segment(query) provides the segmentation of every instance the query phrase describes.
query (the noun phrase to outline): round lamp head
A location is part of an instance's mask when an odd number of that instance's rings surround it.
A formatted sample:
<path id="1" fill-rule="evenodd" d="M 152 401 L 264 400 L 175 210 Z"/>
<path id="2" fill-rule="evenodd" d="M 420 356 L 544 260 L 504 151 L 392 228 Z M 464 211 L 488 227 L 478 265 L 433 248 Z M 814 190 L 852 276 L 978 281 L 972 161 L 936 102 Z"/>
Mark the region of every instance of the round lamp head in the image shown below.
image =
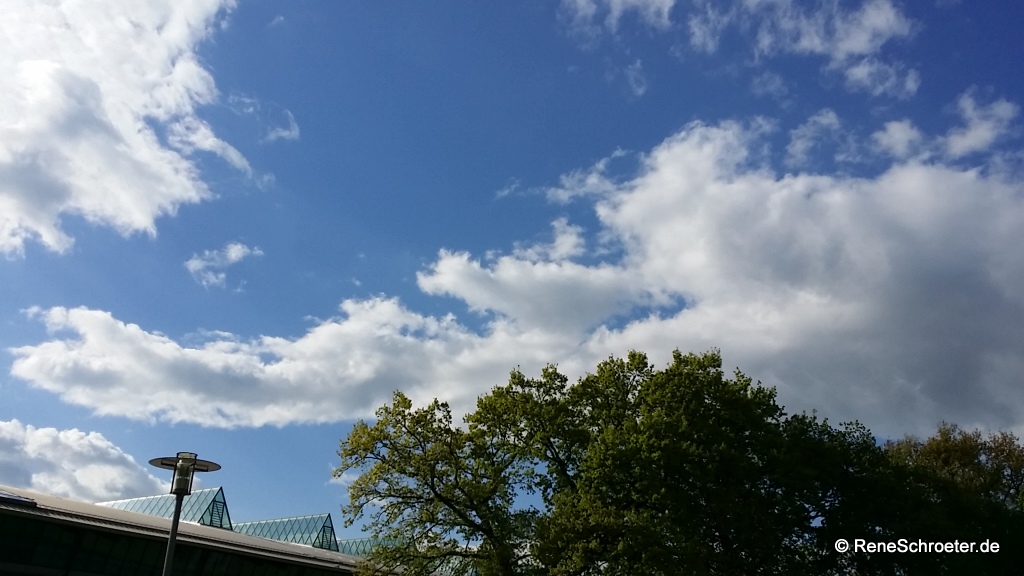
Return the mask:
<path id="1" fill-rule="evenodd" d="M 191 493 L 192 482 L 195 472 L 211 472 L 221 469 L 220 465 L 210 461 L 197 459 L 197 453 L 185 452 L 180 452 L 174 457 L 154 458 L 148 462 L 152 465 L 160 468 L 174 470 L 170 493 L 177 495 L 187 495 Z"/>

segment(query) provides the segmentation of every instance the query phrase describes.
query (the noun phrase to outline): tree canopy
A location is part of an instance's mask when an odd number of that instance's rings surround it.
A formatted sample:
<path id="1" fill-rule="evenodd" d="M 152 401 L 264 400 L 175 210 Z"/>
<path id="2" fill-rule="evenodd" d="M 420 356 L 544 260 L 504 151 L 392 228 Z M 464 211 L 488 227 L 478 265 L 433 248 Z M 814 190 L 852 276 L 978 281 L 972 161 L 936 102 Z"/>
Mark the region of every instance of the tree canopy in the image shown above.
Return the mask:
<path id="1" fill-rule="evenodd" d="M 737 371 L 728 378 L 718 352 L 685 355 L 677 351 L 668 367 L 657 370 L 641 352 L 607 360 L 574 384 L 550 365 L 535 379 L 513 370 L 508 383 L 479 398 L 476 409 L 456 426 L 449 406 L 437 401 L 418 409 L 399 392 L 372 423 L 359 422 L 341 444 L 338 477 L 358 470 L 345 511 L 348 524 L 363 520 L 379 544 L 362 565 L 365 574 L 450 574 L 566 576 L 768 574 L 954 574 L 969 566 L 972 574 L 1001 574 L 1020 566 L 1020 553 L 1005 551 L 987 555 L 837 553 L 835 540 L 863 538 L 873 542 L 983 540 L 1020 541 L 1024 450 L 1014 436 L 1004 433 L 986 438 L 946 425 L 929 441 L 907 438 L 880 446 L 866 428 L 856 423 L 834 426 L 812 414 L 786 414 L 772 390 Z"/>

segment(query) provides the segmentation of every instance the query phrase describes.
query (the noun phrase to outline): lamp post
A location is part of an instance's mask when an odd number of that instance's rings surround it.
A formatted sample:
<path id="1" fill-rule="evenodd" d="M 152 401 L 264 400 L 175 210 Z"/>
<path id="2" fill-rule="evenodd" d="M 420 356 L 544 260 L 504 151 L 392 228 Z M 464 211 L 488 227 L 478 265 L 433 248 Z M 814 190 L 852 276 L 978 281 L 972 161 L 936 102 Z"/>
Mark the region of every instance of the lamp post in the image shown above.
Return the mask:
<path id="1" fill-rule="evenodd" d="M 154 458 L 148 462 L 155 467 L 174 470 L 171 486 L 170 493 L 175 495 L 175 505 L 163 569 L 163 576 L 171 576 L 171 571 L 178 527 L 183 500 L 185 496 L 191 494 L 193 477 L 195 472 L 211 472 L 221 469 L 220 465 L 210 461 L 197 459 L 197 453 L 185 452 L 178 452 L 175 457 Z"/>

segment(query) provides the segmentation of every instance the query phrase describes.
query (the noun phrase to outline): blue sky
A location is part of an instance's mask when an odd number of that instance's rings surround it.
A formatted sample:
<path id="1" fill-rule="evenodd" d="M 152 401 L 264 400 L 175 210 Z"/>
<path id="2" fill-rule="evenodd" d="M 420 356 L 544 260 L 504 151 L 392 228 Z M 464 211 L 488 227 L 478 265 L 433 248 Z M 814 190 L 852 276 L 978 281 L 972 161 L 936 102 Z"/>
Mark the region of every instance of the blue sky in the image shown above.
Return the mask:
<path id="1" fill-rule="evenodd" d="M 238 0 L 39 2 L 5 2 L 0 27 L 0 171 L 0 482 L 93 501 L 158 493 L 165 479 L 144 462 L 188 449 L 224 465 L 203 483 L 224 486 L 236 521 L 333 511 L 346 499 L 344 484 L 329 481 L 339 438 L 400 388 L 420 403 L 439 396 L 461 412 L 518 366 L 531 375 L 553 362 L 574 378 L 607 357 L 640 348 L 662 365 L 674 350 L 721 349 L 726 363 L 777 389 L 789 411 L 814 409 L 836 421 L 859 419 L 883 437 L 930 433 L 943 418 L 967 426 L 1024 432 L 1024 250 L 1024 154 L 1021 117 L 1024 7 L 1017 3 L 752 0 L 725 2 L 657 0 L 577 0 L 492 3 L 314 1 L 288 4 Z"/>

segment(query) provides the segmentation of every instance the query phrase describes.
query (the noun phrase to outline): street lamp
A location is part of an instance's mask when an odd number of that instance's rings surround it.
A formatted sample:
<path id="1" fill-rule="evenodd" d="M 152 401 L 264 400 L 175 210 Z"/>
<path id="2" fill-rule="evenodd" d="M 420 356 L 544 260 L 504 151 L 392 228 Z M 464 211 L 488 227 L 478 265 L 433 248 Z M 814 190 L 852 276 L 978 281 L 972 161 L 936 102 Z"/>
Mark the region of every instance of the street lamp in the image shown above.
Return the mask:
<path id="1" fill-rule="evenodd" d="M 174 470 L 170 493 L 176 495 L 175 505 L 163 570 L 163 576 L 170 576 L 177 533 L 182 505 L 185 496 L 191 494 L 193 476 L 195 472 L 211 472 L 221 469 L 220 465 L 210 461 L 197 459 L 197 453 L 185 452 L 178 452 L 175 457 L 154 458 L 148 462 L 155 467 Z"/>

